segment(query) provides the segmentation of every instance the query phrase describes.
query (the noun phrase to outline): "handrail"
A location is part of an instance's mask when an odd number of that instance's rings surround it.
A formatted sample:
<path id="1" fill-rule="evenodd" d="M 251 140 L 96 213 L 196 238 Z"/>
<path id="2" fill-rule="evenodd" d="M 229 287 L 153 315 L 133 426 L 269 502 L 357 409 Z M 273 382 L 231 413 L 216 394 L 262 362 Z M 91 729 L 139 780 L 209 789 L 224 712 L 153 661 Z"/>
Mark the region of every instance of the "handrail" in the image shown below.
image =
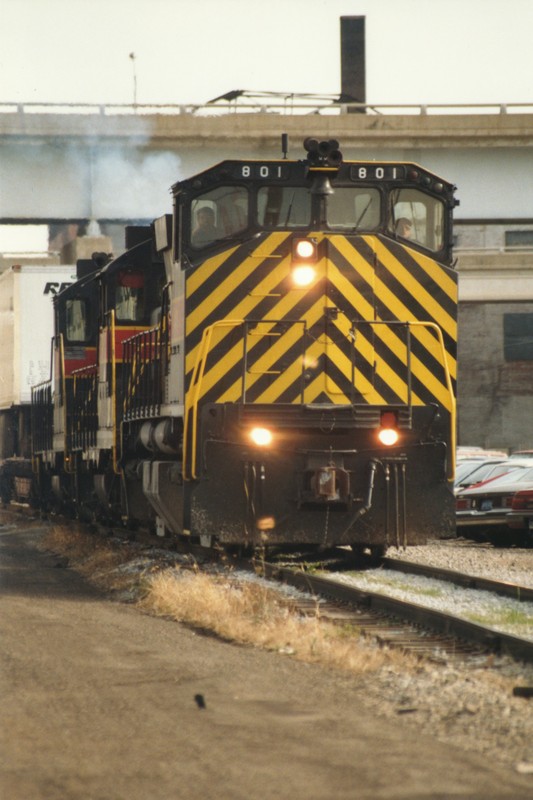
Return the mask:
<path id="1" fill-rule="evenodd" d="M 229 327 L 233 328 L 245 324 L 245 320 L 224 320 L 216 322 L 205 329 L 199 346 L 191 380 L 185 399 L 185 409 L 183 447 L 183 476 L 185 480 L 197 480 L 197 431 L 198 409 L 203 378 L 208 355 L 210 351 L 212 337 L 215 328 Z M 370 325 L 402 325 L 408 328 L 415 327 L 420 327 L 433 330 L 436 334 L 440 349 L 442 366 L 444 371 L 446 387 L 449 395 L 450 423 L 451 477 L 455 475 L 456 430 L 455 426 L 456 412 L 456 402 L 442 330 L 436 323 L 425 321 L 373 320 L 364 322 Z M 409 384 L 408 389 L 408 405 L 411 406 L 411 389 Z M 408 360 L 407 367 L 409 371 L 410 348 L 408 346 Z M 188 470 L 189 450 L 190 448 L 190 470 Z M 191 439 L 189 445 L 189 430 Z"/>
<path id="2" fill-rule="evenodd" d="M 436 323 L 420 321 L 413 321 L 408 323 L 410 326 L 431 329 L 436 333 L 439 343 L 445 376 L 446 384 L 450 398 L 450 406 L 451 410 L 450 419 L 450 440 L 451 462 L 452 469 L 451 474 L 453 478 L 455 476 L 456 460 L 456 427 L 455 423 L 456 417 L 456 400 L 448 364 L 448 360 L 442 330 Z"/>
<path id="3" fill-rule="evenodd" d="M 453 384 L 448 363 L 448 358 L 441 327 L 434 322 L 419 320 L 360 320 L 361 323 L 367 325 L 386 325 L 396 327 L 406 327 L 409 333 L 411 328 L 425 328 L 429 330 L 433 330 L 436 334 L 440 349 L 442 366 L 444 370 L 444 377 L 449 396 L 450 410 L 450 445 L 451 455 L 450 464 L 452 468 L 448 473 L 450 482 L 455 477 L 455 464 L 456 460 L 455 455 L 457 442 L 456 440 L 457 434 L 455 426 L 456 422 L 456 409 L 457 405 L 453 388 Z M 408 373 L 407 394 L 407 405 L 411 407 L 410 354 L 410 346 L 408 342 L 407 347 L 407 363 L 406 365 Z"/>
<path id="4" fill-rule="evenodd" d="M 257 95 L 257 101 L 250 100 L 254 96 L 252 92 L 249 99 L 243 102 L 240 98 L 230 101 L 224 101 L 224 105 L 212 102 L 195 104 L 125 103 L 51 102 L 36 102 L 0 101 L 0 114 L 10 114 L 29 115 L 39 113 L 88 114 L 92 113 L 103 117 L 131 115 L 139 116 L 152 114 L 175 115 L 208 115 L 212 116 L 236 113 L 276 113 L 285 115 L 327 113 L 345 114 L 351 111 L 362 112 L 370 115 L 407 114 L 424 115 L 445 113 L 455 109 L 458 113 L 486 114 L 533 113 L 533 102 L 443 103 L 428 104 L 414 103 L 346 103 L 324 96 L 307 95 L 300 96 L 294 93 L 280 94 L 284 101 L 278 101 Z"/>
<path id="5" fill-rule="evenodd" d="M 120 470 L 118 466 L 118 456 L 117 452 L 118 448 L 117 413 L 117 394 L 116 365 L 116 340 L 115 317 L 115 310 L 111 309 L 108 313 L 110 323 L 108 329 L 108 347 L 110 341 L 110 353 L 108 349 L 107 357 L 111 362 L 111 387 L 112 419 L 112 454 L 113 470 L 115 474 L 120 474 Z"/>
<path id="6" fill-rule="evenodd" d="M 450 440 L 451 460 L 450 462 L 452 467 L 451 478 L 455 475 L 456 459 L 456 400 L 453 388 L 453 383 L 451 378 L 442 330 L 438 324 L 427 321 L 416 321 L 376 320 L 374 321 L 363 321 L 370 325 L 404 325 L 409 328 L 414 327 L 421 327 L 433 330 L 436 334 L 438 340 L 441 353 L 441 361 L 444 371 L 446 386 L 449 395 L 450 409 Z"/>
<path id="7" fill-rule="evenodd" d="M 183 476 L 185 480 L 193 480 L 197 478 L 196 465 L 196 439 L 198 407 L 200 396 L 200 389 L 213 333 L 215 328 L 229 327 L 233 328 L 244 324 L 244 319 L 237 320 L 224 320 L 216 322 L 204 329 L 189 388 L 186 394 L 183 445 Z M 191 453 L 190 457 L 191 463 L 189 476 L 187 469 L 189 444 L 188 439 L 190 426 L 192 428 Z M 188 422 L 192 415 L 192 424 Z"/>

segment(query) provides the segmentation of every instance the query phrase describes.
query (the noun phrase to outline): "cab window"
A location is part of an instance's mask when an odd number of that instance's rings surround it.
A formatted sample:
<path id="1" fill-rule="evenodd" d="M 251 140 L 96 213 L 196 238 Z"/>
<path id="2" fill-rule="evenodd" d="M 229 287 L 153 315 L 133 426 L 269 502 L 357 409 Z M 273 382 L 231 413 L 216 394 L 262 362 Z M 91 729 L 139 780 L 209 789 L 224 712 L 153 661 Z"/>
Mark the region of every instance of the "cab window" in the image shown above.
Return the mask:
<path id="1" fill-rule="evenodd" d="M 247 190 L 241 187 L 229 186 L 221 186 L 194 199 L 191 204 L 190 235 L 190 241 L 193 247 L 201 248 L 226 237 L 235 235 L 246 229 L 248 225 L 248 213 L 249 203 Z"/>
<path id="2" fill-rule="evenodd" d="M 266 228 L 288 228 L 309 226 L 311 219 L 311 195 L 308 188 L 303 187 L 271 186 L 266 186 L 259 189 L 257 197 L 259 225 Z"/>
<path id="3" fill-rule="evenodd" d="M 66 313 L 66 328 L 65 332 L 67 341 L 85 343 L 90 340 L 90 335 L 89 318 L 87 300 L 80 298 L 67 299 L 65 305 Z"/>
<path id="4" fill-rule="evenodd" d="M 400 240 L 411 241 L 434 251 L 442 250 L 444 243 L 444 206 L 443 202 L 416 189 L 398 189 L 391 194 L 391 205 L 389 225 L 389 230 Z"/>
<path id="5" fill-rule="evenodd" d="M 345 230 L 375 230 L 380 224 L 380 192 L 376 189 L 370 188 L 336 187 L 333 194 L 328 196 L 327 205 L 327 221 L 329 227 Z"/>
<path id="6" fill-rule="evenodd" d="M 145 313 L 144 273 L 140 271 L 136 270 L 120 270 L 117 275 L 117 279 L 115 293 L 115 313 L 117 321 L 143 322 Z"/>

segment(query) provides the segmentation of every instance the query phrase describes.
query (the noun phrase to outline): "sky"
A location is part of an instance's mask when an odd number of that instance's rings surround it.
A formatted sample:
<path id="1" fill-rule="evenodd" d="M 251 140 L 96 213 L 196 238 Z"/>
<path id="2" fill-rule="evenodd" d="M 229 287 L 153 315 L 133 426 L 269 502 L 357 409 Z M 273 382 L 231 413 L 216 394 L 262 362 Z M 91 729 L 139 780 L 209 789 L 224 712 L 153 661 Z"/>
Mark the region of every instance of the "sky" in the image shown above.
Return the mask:
<path id="1" fill-rule="evenodd" d="M 199 104 L 233 89 L 334 94 L 340 91 L 340 16 L 366 16 L 366 68 L 367 102 L 379 104 L 522 103 L 533 101 L 533 0 L 0 0 L 0 102 L 60 102 L 131 103 L 135 96 L 139 103 Z"/>
<path id="2" fill-rule="evenodd" d="M 0 0 L 0 112 L 4 103 L 79 103 L 202 104 L 233 89 L 290 93 L 339 94 L 341 86 L 340 53 L 340 16 L 364 16 L 366 20 L 366 100 L 375 104 L 501 104 L 533 102 L 533 0 Z M 25 249 L 31 231 L 0 226 L 0 251 Z M 36 250 L 43 246 L 44 233 L 35 229 Z"/>

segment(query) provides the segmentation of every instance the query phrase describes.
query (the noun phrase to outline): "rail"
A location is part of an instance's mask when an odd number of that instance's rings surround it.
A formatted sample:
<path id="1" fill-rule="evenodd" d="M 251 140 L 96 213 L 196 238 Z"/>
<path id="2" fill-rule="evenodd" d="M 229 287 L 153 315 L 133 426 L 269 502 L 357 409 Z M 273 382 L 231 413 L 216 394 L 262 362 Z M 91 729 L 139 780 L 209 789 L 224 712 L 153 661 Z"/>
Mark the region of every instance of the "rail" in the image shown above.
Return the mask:
<path id="1" fill-rule="evenodd" d="M 533 602 L 533 588 L 506 582 L 458 572 L 453 570 L 387 557 L 383 557 L 382 562 L 383 568 L 449 582 L 461 587 L 483 591 L 487 591 L 523 602 Z"/>
<path id="2" fill-rule="evenodd" d="M 517 660 L 533 663 L 533 642 L 465 619 L 457 616 L 403 600 L 397 599 L 382 593 L 365 590 L 299 570 L 263 562 L 260 566 L 265 576 L 307 592 L 315 596 L 321 596 L 340 604 L 355 605 L 410 623 L 422 629 L 430 630 L 466 641 L 500 654 L 506 654 Z"/>
<path id="3" fill-rule="evenodd" d="M 163 399 L 163 379 L 166 374 L 167 364 L 168 337 L 160 325 L 141 332 L 123 342 L 123 416 L 124 421 L 149 417 L 158 416 Z"/>
<path id="4" fill-rule="evenodd" d="M 226 97 L 200 104 L 169 104 L 147 103 L 141 104 L 113 103 L 105 104 L 78 102 L 32 102 L 0 101 L 0 115 L 70 114 L 107 116 L 180 115 L 211 116 L 246 113 L 276 113 L 282 115 L 316 114 L 335 115 L 350 113 L 361 113 L 369 115 L 399 115 L 486 114 L 491 115 L 514 114 L 533 114 L 533 103 L 491 103 L 473 104 L 458 103 L 434 104 L 352 103 L 341 102 L 332 95 L 304 95 L 293 93 L 241 93 L 236 96 L 230 92 Z"/>
<path id="5" fill-rule="evenodd" d="M 223 320 L 206 327 L 203 333 L 189 388 L 186 395 L 184 432 L 183 473 L 186 480 L 198 478 L 196 464 L 197 436 L 197 423 L 200 392 L 205 370 L 208 355 L 211 348 L 211 341 L 215 329 L 226 328 L 234 328 L 245 324 L 243 319 Z M 190 451 L 190 468 L 188 470 L 189 452 Z M 189 435 L 192 439 L 189 444 Z"/>

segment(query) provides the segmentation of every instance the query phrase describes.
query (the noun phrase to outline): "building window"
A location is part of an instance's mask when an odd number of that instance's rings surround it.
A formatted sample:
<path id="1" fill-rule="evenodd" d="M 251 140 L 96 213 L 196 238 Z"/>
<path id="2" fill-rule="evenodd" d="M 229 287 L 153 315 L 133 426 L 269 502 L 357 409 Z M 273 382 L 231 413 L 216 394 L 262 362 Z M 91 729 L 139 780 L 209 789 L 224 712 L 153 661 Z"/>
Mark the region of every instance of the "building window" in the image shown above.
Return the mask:
<path id="1" fill-rule="evenodd" d="M 504 338 L 504 357 L 506 361 L 516 361 L 533 360 L 533 313 L 510 313 L 503 316 Z"/>
<path id="2" fill-rule="evenodd" d="M 533 249 L 533 230 L 517 230 L 513 231 L 505 231 L 505 247 L 511 249 L 524 249 L 528 250 Z"/>

